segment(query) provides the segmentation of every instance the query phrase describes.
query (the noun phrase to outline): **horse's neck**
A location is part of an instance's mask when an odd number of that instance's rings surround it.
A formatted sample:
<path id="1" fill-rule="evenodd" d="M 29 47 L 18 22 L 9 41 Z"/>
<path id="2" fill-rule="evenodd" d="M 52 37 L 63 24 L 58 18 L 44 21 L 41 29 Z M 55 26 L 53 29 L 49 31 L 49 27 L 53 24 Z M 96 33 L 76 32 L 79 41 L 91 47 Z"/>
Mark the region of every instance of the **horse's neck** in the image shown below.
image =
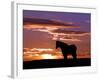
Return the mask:
<path id="1" fill-rule="evenodd" d="M 61 45 L 62 50 L 63 49 L 66 48 L 70 45 L 64 43 Z"/>

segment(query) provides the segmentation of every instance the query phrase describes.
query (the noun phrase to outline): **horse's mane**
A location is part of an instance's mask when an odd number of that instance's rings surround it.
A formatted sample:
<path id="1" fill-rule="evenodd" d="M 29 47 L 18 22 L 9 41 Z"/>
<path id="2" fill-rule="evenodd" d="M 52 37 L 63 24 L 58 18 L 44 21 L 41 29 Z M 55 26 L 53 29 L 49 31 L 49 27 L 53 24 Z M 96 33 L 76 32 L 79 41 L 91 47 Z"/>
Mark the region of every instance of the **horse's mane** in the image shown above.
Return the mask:
<path id="1" fill-rule="evenodd" d="M 69 45 L 65 43 L 60 41 L 57 41 L 58 44 L 65 45 Z"/>

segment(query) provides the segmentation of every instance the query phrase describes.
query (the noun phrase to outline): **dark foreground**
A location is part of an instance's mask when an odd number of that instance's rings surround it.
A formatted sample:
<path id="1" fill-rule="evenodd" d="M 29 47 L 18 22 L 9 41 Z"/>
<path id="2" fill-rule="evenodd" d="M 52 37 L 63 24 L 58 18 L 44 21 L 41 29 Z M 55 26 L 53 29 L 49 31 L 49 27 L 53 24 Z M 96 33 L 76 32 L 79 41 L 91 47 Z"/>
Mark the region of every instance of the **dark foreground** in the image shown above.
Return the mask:
<path id="1" fill-rule="evenodd" d="M 85 66 L 91 66 L 91 59 L 89 58 L 85 58 L 81 59 L 78 59 L 75 61 L 71 59 L 69 59 L 65 61 L 62 59 L 49 59 L 43 60 L 31 61 L 27 61 L 23 62 L 23 69 L 34 69 L 47 68 L 51 68 L 64 67 L 72 67 Z"/>

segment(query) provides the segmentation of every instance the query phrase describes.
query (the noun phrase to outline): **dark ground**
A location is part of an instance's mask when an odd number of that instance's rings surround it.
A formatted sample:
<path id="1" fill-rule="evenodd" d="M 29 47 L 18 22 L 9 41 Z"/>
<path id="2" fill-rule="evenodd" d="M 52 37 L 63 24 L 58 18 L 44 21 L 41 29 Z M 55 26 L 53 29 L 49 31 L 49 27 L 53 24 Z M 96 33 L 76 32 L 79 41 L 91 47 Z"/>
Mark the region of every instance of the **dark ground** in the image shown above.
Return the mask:
<path id="1" fill-rule="evenodd" d="M 34 69 L 47 68 L 51 68 L 64 67 L 72 67 L 85 66 L 91 66 L 91 59 L 89 58 L 84 58 L 82 59 L 77 59 L 75 62 L 73 59 L 69 59 L 65 61 L 63 60 L 65 59 L 51 59 L 41 60 L 31 61 L 27 61 L 23 62 L 23 69 Z"/>

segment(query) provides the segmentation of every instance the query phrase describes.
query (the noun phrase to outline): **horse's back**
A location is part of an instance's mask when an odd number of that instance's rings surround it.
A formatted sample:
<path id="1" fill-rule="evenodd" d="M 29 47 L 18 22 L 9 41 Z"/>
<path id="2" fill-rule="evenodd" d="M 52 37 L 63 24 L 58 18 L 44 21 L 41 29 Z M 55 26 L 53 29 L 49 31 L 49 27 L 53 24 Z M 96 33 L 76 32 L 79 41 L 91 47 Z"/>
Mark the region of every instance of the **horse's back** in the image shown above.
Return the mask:
<path id="1" fill-rule="evenodd" d="M 72 44 L 73 45 L 69 45 L 69 50 L 74 51 L 77 49 L 76 45 Z"/>

